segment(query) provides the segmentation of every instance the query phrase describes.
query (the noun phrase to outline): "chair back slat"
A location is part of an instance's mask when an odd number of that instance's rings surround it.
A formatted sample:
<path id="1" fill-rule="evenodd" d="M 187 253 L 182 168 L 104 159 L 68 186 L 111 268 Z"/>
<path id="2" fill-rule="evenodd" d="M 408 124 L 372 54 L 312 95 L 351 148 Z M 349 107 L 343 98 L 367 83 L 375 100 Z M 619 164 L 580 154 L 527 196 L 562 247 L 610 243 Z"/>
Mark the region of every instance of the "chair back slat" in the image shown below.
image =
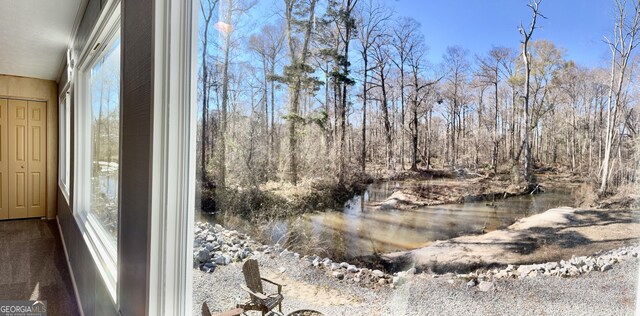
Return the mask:
<path id="1" fill-rule="evenodd" d="M 263 293 L 262 283 L 259 270 L 258 261 L 254 259 L 248 259 L 244 264 L 242 269 L 246 283 L 247 287 L 254 292 Z"/>

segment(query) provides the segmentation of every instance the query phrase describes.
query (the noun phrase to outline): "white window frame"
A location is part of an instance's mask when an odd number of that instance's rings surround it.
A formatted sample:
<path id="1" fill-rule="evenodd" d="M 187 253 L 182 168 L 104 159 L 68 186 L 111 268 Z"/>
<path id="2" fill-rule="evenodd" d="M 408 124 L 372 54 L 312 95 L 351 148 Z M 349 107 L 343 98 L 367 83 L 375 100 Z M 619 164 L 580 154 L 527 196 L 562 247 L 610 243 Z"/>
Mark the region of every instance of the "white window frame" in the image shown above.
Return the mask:
<path id="1" fill-rule="evenodd" d="M 70 169 L 71 148 L 70 135 L 71 131 L 70 127 L 71 121 L 70 119 L 71 115 L 70 97 L 71 99 L 69 84 L 67 84 L 64 89 L 59 100 L 59 129 L 60 133 L 59 146 L 59 186 L 64 197 L 69 204 L 69 199 Z"/>
<path id="2" fill-rule="evenodd" d="M 111 0 L 106 3 L 86 44 L 82 51 L 74 77 L 75 96 L 74 109 L 74 125 L 75 129 L 74 146 L 74 160 L 73 213 L 98 270 L 114 303 L 118 305 L 118 272 L 117 243 L 110 242 L 111 238 L 108 233 L 93 215 L 88 211 L 91 194 L 90 180 L 91 176 L 91 116 L 90 83 L 88 79 L 92 68 L 105 49 L 111 46 L 116 35 L 121 30 L 121 12 L 119 0 Z"/>
<path id="3" fill-rule="evenodd" d="M 154 41 L 153 113 L 152 146 L 153 150 L 151 204 L 149 295 L 149 315 L 183 316 L 192 314 L 192 260 L 195 193 L 195 182 L 196 96 L 196 70 L 199 0 L 174 1 L 170 0 L 155 0 L 153 37 Z"/>

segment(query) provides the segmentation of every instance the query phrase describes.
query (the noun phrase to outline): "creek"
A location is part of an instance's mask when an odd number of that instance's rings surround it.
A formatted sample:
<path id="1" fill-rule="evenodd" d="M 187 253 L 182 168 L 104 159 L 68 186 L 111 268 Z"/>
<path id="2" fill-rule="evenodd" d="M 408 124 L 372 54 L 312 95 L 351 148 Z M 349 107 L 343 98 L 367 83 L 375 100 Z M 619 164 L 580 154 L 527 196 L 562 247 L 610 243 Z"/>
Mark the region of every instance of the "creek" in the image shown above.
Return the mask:
<path id="1" fill-rule="evenodd" d="M 492 203 L 486 201 L 421 207 L 407 210 L 391 209 L 382 210 L 372 205 L 387 199 L 390 195 L 408 185 L 414 185 L 418 182 L 388 181 L 370 184 L 363 194 L 354 197 L 346 202 L 343 209 L 311 213 L 279 220 L 257 227 L 235 216 L 215 216 L 211 220 L 226 227 L 245 232 L 265 243 L 273 244 L 278 243 L 286 248 L 306 254 L 315 254 L 328 257 L 334 260 L 347 260 L 370 257 L 371 255 L 418 248 L 426 246 L 438 240 L 444 240 L 460 236 L 477 234 L 507 227 L 519 219 L 543 212 L 549 209 L 562 206 L 574 206 L 573 188 L 548 190 L 544 193 L 511 197 L 506 199 L 499 199 Z M 435 180 L 419 181 L 423 185 Z"/>

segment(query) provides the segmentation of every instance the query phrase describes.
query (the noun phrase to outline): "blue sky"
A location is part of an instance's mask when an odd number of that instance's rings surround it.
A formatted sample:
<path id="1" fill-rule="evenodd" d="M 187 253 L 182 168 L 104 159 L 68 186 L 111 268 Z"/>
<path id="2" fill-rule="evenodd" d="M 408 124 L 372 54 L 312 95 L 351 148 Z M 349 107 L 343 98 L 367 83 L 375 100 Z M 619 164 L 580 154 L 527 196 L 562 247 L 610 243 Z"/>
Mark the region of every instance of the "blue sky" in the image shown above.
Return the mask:
<path id="1" fill-rule="evenodd" d="M 398 16 L 407 16 L 412 17 L 421 23 L 427 44 L 430 48 L 429 57 L 432 62 L 439 63 L 447 46 L 459 45 L 469 50 L 471 54 L 483 55 L 494 46 L 502 46 L 518 48 L 521 37 L 517 28 L 521 21 L 526 27 L 530 23 L 531 11 L 527 6 L 528 0 L 387 0 L 387 4 L 394 9 Z M 535 30 L 534 39 L 545 39 L 553 41 L 556 45 L 566 49 L 567 57 L 584 66 L 606 66 L 608 59 L 608 49 L 602 37 L 610 34 L 613 26 L 613 0 L 543 0 L 539 11 L 548 18 L 539 20 L 540 29 Z"/>

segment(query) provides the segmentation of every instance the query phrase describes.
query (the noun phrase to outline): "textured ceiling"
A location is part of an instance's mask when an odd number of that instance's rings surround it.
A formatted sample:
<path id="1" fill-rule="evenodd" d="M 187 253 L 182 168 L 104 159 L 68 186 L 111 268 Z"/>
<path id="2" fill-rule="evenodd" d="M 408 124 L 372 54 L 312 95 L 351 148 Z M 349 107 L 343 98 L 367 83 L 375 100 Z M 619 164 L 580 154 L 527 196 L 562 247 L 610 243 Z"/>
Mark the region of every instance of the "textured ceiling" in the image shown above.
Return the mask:
<path id="1" fill-rule="evenodd" d="M 0 74 L 4 74 L 52 80 L 56 80 L 59 74 L 73 28 L 82 0 L 0 0 Z"/>

